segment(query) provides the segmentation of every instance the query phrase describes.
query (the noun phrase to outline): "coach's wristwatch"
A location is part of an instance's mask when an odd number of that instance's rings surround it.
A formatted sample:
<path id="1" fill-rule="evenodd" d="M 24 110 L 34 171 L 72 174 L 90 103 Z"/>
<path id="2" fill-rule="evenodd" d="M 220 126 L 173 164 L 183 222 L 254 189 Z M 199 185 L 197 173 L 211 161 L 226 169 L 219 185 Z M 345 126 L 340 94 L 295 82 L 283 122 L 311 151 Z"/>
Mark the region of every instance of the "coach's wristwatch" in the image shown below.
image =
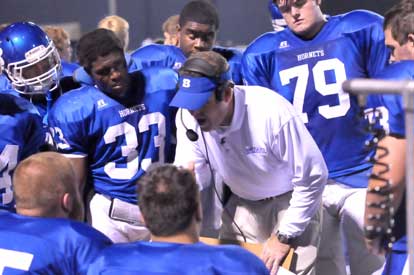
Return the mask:
<path id="1" fill-rule="evenodd" d="M 286 234 L 280 233 L 278 230 L 276 233 L 276 236 L 279 242 L 285 244 L 291 245 L 293 240 L 294 240 L 294 238 L 290 236 L 284 235 Z"/>

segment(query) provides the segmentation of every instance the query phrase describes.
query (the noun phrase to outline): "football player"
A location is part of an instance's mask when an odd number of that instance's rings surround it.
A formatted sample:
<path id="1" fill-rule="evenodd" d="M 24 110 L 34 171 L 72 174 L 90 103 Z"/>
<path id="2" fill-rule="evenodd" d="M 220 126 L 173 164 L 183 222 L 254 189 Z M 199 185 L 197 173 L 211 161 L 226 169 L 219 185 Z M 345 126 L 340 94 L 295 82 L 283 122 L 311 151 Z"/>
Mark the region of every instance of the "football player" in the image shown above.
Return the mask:
<path id="1" fill-rule="evenodd" d="M 221 54 L 226 58 L 229 63 L 233 81 L 237 84 L 241 84 L 242 80 L 240 71 L 241 57 L 241 53 L 236 49 L 220 47 L 213 47 L 219 27 L 219 19 L 216 8 L 211 4 L 205 1 L 198 1 L 192 1 L 185 5 L 181 11 L 179 17 L 178 38 L 179 42 L 179 46 L 163 45 L 152 44 L 138 49 L 132 53 L 132 58 L 134 59 L 138 69 L 154 66 L 159 66 L 172 68 L 178 70 L 190 54 L 194 52 L 212 50 Z"/>
<path id="2" fill-rule="evenodd" d="M 344 92 L 341 87 L 342 82 L 347 79 L 359 77 L 372 77 L 382 70 L 388 62 L 389 53 L 384 44 L 384 35 L 382 29 L 382 17 L 372 12 L 359 10 L 331 17 L 324 16 L 320 8 L 321 0 L 280 0 L 275 1 L 288 26 L 284 31 L 266 33 L 249 45 L 244 54 L 242 64 L 242 72 L 247 85 L 261 85 L 278 92 L 290 101 L 299 113 L 322 152 L 329 170 L 330 180 L 325 188 L 323 199 L 324 205 L 324 213 L 321 245 L 318 256 L 316 274 L 345 274 L 345 260 L 341 234 L 342 229 L 348 251 L 351 274 L 370 274 L 382 267 L 383 259 L 369 253 L 365 247 L 363 233 L 363 212 L 368 181 L 367 173 L 372 166 L 366 158 L 374 154 L 374 150 L 366 151 L 365 143 L 371 136 L 363 130 L 366 122 L 357 118 L 362 111 L 357 102 L 357 98 Z"/>
<path id="3" fill-rule="evenodd" d="M 82 217 L 82 206 L 80 196 L 76 188 L 76 180 L 75 173 L 69 160 L 60 154 L 52 152 L 44 152 L 31 156 L 20 163 L 16 169 L 14 177 L 14 192 L 16 200 L 17 214 L 4 211 L 0 211 L 0 273 L 5 275 L 10 274 L 85 274 L 90 262 L 95 259 L 100 250 L 111 244 L 110 240 L 101 233 L 87 225 L 70 219 L 78 219 Z"/>
<path id="4" fill-rule="evenodd" d="M 7 91 L 10 93 L 17 93 L 29 100 L 36 106 L 46 125 L 47 118 L 47 114 L 53 103 L 61 94 L 62 90 L 69 90 L 77 86 L 68 78 L 63 78 L 60 83 L 61 73 L 61 60 L 58 52 L 52 41 L 42 29 L 34 23 L 28 22 L 18 22 L 10 25 L 0 32 L 0 47 L 2 54 L 5 75 L 9 78 L 13 90 Z"/>
<path id="5" fill-rule="evenodd" d="M 164 165 L 151 170 L 140 180 L 139 199 L 139 204 L 147 225 L 151 232 L 151 242 L 137 242 L 125 244 L 116 244 L 109 248 L 104 250 L 88 270 L 88 274 L 98 274 L 105 272 L 116 274 L 124 274 L 126 270 L 130 273 L 143 274 L 150 274 L 155 272 L 162 274 L 269 274 L 264 264 L 255 256 L 239 247 L 227 245 L 213 246 L 204 244 L 199 241 L 199 230 L 201 219 L 201 213 L 198 186 L 190 171 L 177 168 L 171 165 Z"/>
<path id="6" fill-rule="evenodd" d="M 406 168 L 405 157 L 401 156 L 407 149 L 407 145 L 405 125 L 405 114 L 401 95 L 382 95 L 383 104 L 389 111 L 389 135 L 380 140 L 378 146 L 385 149 L 378 150 L 377 155 L 378 162 L 389 165 L 390 170 L 384 171 L 384 166 L 380 164 L 374 165 L 373 174 L 379 176 L 370 178 L 369 188 L 373 192 L 368 192 L 366 199 L 365 224 L 368 245 L 375 251 L 383 252 L 383 238 L 388 229 L 392 229 L 393 236 L 396 240 L 387 256 L 384 274 L 408 274 L 408 256 L 406 229 L 405 198 L 405 174 Z M 391 50 L 390 62 L 394 62 L 378 75 L 378 78 L 396 80 L 414 80 L 414 5 L 412 1 L 402 1 L 390 9 L 385 15 L 384 25 L 385 43 Z M 392 194 L 391 204 L 384 208 L 376 207 L 379 201 L 386 201 L 389 194 Z M 395 219 L 395 228 L 390 228 L 389 219 Z M 389 180 L 390 187 L 389 189 L 381 179 Z M 379 193 L 374 191 L 378 186 L 383 191 Z M 384 150 L 389 151 L 383 158 Z M 378 233 L 374 232 L 379 229 Z"/>
<path id="7" fill-rule="evenodd" d="M 148 238 L 149 234 L 141 218 L 136 199 L 136 180 L 140 178 L 151 165 L 165 162 L 165 155 L 169 153 L 170 147 L 171 116 L 168 104 L 176 89 L 177 75 L 174 70 L 167 68 L 149 68 L 132 74 L 128 74 L 124 51 L 121 43 L 112 31 L 105 29 L 97 29 L 81 37 L 78 45 L 77 53 L 80 63 L 97 85 L 95 86 L 86 85 L 63 95 L 52 108 L 49 118 L 49 122 L 59 151 L 71 158 L 78 176 L 81 191 L 86 182 L 93 187 L 96 193 L 90 203 L 92 225 L 116 242 L 124 242 Z"/>

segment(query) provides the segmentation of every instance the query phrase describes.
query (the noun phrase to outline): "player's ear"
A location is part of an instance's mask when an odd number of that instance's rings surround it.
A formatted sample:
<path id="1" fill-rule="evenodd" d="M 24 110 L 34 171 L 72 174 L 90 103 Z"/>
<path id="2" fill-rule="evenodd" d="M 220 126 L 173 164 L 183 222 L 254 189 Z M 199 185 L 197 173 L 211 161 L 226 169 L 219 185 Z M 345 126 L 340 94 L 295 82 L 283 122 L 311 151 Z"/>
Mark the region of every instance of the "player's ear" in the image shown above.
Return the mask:
<path id="1" fill-rule="evenodd" d="M 61 199 L 61 206 L 64 212 L 68 214 L 68 217 L 71 212 L 72 212 L 73 206 L 73 199 L 69 193 L 64 193 L 64 194 Z"/>
<path id="2" fill-rule="evenodd" d="M 408 42 L 411 49 L 412 50 L 414 51 L 414 33 L 409 33 L 408 36 Z"/>

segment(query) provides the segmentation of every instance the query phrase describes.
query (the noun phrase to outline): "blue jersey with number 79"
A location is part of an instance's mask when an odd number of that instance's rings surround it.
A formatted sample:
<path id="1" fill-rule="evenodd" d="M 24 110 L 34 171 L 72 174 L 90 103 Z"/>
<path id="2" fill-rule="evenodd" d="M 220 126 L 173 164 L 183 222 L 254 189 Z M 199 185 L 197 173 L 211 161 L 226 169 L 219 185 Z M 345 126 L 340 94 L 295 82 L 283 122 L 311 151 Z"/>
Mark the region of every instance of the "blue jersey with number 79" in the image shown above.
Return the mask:
<path id="1" fill-rule="evenodd" d="M 242 72 L 245 82 L 249 85 L 258 85 L 267 87 L 281 94 L 292 103 L 306 125 L 321 150 L 329 170 L 329 178 L 335 178 L 351 174 L 368 168 L 372 165 L 367 162 L 367 157 L 373 155 L 373 151 L 367 151 L 364 146 L 365 142 L 371 136 L 363 130 L 366 121 L 360 119 L 361 110 L 357 103 L 357 99 L 342 90 L 341 86 L 344 80 L 360 77 L 371 77 L 384 68 L 387 63 L 389 54 L 384 42 L 384 36 L 382 28 L 382 17 L 371 12 L 359 10 L 342 15 L 329 17 L 327 22 L 312 40 L 303 40 L 297 36 L 288 28 L 282 31 L 264 34 L 253 42 L 244 53 L 242 64 Z"/>

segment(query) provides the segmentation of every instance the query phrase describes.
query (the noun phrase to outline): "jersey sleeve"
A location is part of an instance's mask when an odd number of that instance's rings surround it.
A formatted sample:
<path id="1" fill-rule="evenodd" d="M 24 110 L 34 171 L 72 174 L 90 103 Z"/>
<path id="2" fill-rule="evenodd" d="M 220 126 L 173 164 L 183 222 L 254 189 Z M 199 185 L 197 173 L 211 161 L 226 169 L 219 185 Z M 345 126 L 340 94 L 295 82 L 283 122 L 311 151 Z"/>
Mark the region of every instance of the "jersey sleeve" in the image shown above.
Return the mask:
<path id="1" fill-rule="evenodd" d="M 273 49 L 272 41 L 273 35 L 272 33 L 268 33 L 258 38 L 250 44 L 244 53 L 242 57 L 241 66 L 241 71 L 243 79 L 244 84 L 249 86 L 256 85 L 271 88 L 270 77 L 268 72 L 273 71 L 268 68 L 270 60 L 269 56 Z"/>
<path id="2" fill-rule="evenodd" d="M 213 50 L 214 51 L 222 55 L 227 61 L 229 65 L 232 78 L 233 82 L 237 85 L 242 85 L 243 83 L 243 79 L 241 69 L 242 54 L 239 50 L 231 48 L 218 47 L 214 47 Z"/>
<path id="3" fill-rule="evenodd" d="M 152 44 L 138 49 L 131 54 L 131 57 L 135 65 L 136 70 L 141 70 L 145 68 L 156 66 L 163 67 L 173 68 L 174 62 L 172 59 L 169 48 L 165 45 Z"/>
<path id="4" fill-rule="evenodd" d="M 52 108 L 48 118 L 48 122 L 53 139 L 59 152 L 64 154 L 84 156 L 88 155 L 88 150 L 89 146 L 87 136 L 89 136 L 89 121 L 90 123 L 92 113 L 88 108 L 92 105 L 82 101 L 82 97 L 73 96 L 69 93 L 61 97 Z M 77 92 L 86 93 L 86 90 L 94 87 L 85 87 L 75 91 Z"/>
<path id="5" fill-rule="evenodd" d="M 40 148 L 46 143 L 46 133 L 44 128 L 43 127 L 42 120 L 40 116 L 41 115 L 34 114 L 30 114 L 28 118 L 29 119 L 27 132 L 25 132 L 26 136 L 26 143 L 23 149 L 22 155 L 23 159 L 35 153 L 39 152 Z"/>
<path id="6" fill-rule="evenodd" d="M 363 52 L 366 59 L 366 69 L 369 77 L 373 77 L 382 71 L 388 63 L 390 55 L 390 51 L 385 44 L 385 38 L 383 28 L 383 17 L 375 13 L 364 10 L 359 10 L 348 13 L 344 17 L 344 21 L 350 22 L 347 26 L 346 30 L 359 47 Z"/>

